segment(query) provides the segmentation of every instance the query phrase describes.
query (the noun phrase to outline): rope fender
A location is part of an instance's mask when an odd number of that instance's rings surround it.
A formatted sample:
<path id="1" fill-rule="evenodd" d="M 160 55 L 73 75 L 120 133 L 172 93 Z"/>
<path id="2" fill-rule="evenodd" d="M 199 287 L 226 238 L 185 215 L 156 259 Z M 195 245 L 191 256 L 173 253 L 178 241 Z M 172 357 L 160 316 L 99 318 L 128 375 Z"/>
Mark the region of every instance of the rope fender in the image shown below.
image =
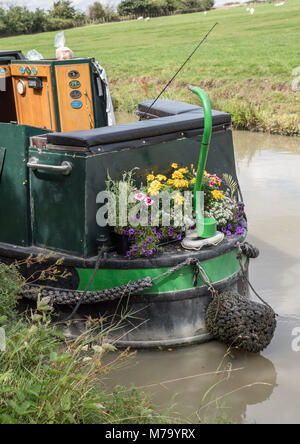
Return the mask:
<path id="1" fill-rule="evenodd" d="M 215 291 L 211 291 L 213 297 L 206 312 L 206 325 L 209 332 L 214 338 L 219 340 L 224 343 L 229 347 L 238 348 L 248 352 L 257 353 L 265 349 L 272 341 L 277 324 L 276 319 L 276 314 L 270 305 L 257 293 L 248 279 L 246 269 L 242 261 L 243 254 L 246 255 L 248 262 L 250 257 L 257 257 L 259 253 L 258 249 L 247 243 L 242 244 L 237 242 L 237 258 L 239 261 L 244 280 L 250 287 L 261 302 L 260 304 L 238 293 L 230 291 L 226 291 L 220 294 Z"/>
<path id="2" fill-rule="evenodd" d="M 80 291 L 42 286 L 34 284 L 28 284 L 24 286 L 22 296 L 23 296 L 30 300 L 36 301 L 38 297 L 42 298 L 49 297 L 53 305 L 76 305 L 80 300 L 80 304 L 92 304 L 102 302 L 107 302 L 112 301 L 142 292 L 151 288 L 155 281 L 175 272 L 186 266 L 196 265 L 198 261 L 197 259 L 190 258 L 171 268 L 165 272 L 154 278 L 148 277 L 117 287 L 96 291 Z"/>

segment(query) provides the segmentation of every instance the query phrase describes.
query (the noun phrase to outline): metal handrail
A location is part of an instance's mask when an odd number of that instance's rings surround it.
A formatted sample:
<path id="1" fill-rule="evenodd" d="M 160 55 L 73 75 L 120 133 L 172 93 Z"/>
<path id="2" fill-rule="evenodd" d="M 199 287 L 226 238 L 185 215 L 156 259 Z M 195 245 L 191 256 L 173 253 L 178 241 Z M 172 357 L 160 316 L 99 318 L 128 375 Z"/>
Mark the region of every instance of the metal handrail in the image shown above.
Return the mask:
<path id="1" fill-rule="evenodd" d="M 68 175 L 71 173 L 72 169 L 72 165 L 71 163 L 67 161 L 63 161 L 60 165 L 54 165 L 40 164 L 38 158 L 34 157 L 32 157 L 27 164 L 28 168 L 34 170 L 32 171 L 41 170 L 52 172 L 58 172 L 63 174 L 64 175 Z"/>

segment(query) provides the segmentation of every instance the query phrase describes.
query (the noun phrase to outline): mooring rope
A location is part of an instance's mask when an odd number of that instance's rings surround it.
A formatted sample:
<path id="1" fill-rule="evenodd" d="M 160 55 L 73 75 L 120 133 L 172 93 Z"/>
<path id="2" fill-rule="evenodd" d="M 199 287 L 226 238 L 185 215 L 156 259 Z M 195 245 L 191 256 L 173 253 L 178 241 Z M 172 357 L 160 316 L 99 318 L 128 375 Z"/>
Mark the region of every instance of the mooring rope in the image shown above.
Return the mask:
<path id="1" fill-rule="evenodd" d="M 239 262 L 243 276 L 243 277 L 248 284 L 252 290 L 253 292 L 260 301 L 272 310 L 274 309 L 257 293 L 257 292 L 249 280 L 242 259 L 244 254 L 249 258 L 254 258 L 258 257 L 259 253 L 258 249 L 247 242 L 243 243 L 243 244 L 239 242 L 237 244 L 237 258 Z M 275 315 L 278 316 L 277 312 Z"/>

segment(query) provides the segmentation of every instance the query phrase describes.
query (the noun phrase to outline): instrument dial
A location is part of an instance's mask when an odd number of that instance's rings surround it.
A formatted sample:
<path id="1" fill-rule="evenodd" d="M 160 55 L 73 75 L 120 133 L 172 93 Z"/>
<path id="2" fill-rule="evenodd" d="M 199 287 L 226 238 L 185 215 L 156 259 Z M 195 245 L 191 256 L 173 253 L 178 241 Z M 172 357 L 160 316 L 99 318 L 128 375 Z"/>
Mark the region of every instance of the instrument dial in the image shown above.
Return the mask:
<path id="1" fill-rule="evenodd" d="M 20 95 L 24 95 L 26 91 L 26 85 L 24 81 L 23 80 L 19 80 L 17 84 L 17 90 Z"/>

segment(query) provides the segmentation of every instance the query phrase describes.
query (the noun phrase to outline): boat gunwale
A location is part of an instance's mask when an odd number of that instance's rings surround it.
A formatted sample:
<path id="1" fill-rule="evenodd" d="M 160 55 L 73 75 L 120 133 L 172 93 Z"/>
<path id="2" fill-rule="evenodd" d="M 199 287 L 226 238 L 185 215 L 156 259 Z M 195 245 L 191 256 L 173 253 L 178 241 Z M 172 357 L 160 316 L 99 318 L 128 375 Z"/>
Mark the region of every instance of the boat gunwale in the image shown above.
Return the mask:
<path id="1" fill-rule="evenodd" d="M 209 260 L 235 250 L 238 242 L 244 242 L 246 235 L 233 235 L 224 239 L 219 245 L 215 246 L 205 247 L 199 251 L 187 250 L 178 251 L 174 249 L 174 253 L 166 251 L 150 258 L 141 258 L 131 259 L 118 255 L 114 252 L 106 253 L 100 265 L 101 268 L 116 270 L 114 269 L 153 269 L 158 268 L 173 267 L 190 258 L 197 258 L 200 262 Z M 0 242 L 0 257 L 9 259 L 22 260 L 26 258 L 30 255 L 34 257 L 41 255 L 48 256 L 52 253 L 51 257 L 47 257 L 47 263 L 53 264 L 60 259 L 64 259 L 63 265 L 78 268 L 94 268 L 99 257 L 95 256 L 88 258 L 84 258 L 52 250 L 34 246 L 24 247 L 12 244 Z M 182 249 L 181 244 L 177 247 Z"/>

